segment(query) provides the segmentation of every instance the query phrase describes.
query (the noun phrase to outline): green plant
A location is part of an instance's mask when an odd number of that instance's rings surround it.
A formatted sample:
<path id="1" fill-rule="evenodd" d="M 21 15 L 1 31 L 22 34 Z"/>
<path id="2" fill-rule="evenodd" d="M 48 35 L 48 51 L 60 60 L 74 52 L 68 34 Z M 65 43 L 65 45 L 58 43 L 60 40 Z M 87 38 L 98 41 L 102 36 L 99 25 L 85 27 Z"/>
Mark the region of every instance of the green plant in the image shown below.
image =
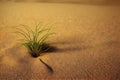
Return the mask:
<path id="1" fill-rule="evenodd" d="M 33 57 L 35 57 L 39 56 L 41 52 L 45 51 L 49 48 L 45 43 L 46 39 L 50 36 L 48 35 L 55 34 L 50 32 L 51 28 L 41 28 L 40 24 L 39 24 L 35 27 L 34 31 L 29 27 L 25 25 L 21 25 L 22 27 L 22 29 L 17 27 L 16 30 L 15 34 L 16 33 L 22 35 L 23 38 L 18 40 L 21 42 L 22 46 L 23 45 L 27 48 Z"/>

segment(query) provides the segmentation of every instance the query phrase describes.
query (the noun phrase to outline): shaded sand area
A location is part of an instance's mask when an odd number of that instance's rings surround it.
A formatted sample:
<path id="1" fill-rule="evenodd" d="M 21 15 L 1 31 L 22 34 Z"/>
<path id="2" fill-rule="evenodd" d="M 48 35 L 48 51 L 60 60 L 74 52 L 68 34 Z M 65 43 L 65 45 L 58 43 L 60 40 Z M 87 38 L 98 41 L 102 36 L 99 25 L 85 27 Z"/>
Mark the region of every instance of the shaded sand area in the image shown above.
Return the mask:
<path id="1" fill-rule="evenodd" d="M 120 80 L 120 6 L 114 6 L 106 5 L 108 6 L 96 5 L 91 5 L 73 4 L 41 3 L 0 3 L 0 80 Z M 25 47 L 24 47 L 17 43 L 17 41 L 16 41 L 19 36 L 12 33 L 14 30 L 13 26 L 17 26 L 20 24 L 24 24 L 29 26 L 33 29 L 37 23 L 42 22 L 43 22 L 43 24 L 53 24 L 53 31 L 56 32 L 56 35 L 50 37 L 48 41 L 47 41 L 50 45 L 54 46 L 58 49 L 54 51 L 49 53 L 49 52 L 37 58 L 34 58 L 29 55 Z M 41 59 L 46 63 L 53 68 L 54 72 L 52 72 L 42 63 L 41 63 L 39 59 Z"/>

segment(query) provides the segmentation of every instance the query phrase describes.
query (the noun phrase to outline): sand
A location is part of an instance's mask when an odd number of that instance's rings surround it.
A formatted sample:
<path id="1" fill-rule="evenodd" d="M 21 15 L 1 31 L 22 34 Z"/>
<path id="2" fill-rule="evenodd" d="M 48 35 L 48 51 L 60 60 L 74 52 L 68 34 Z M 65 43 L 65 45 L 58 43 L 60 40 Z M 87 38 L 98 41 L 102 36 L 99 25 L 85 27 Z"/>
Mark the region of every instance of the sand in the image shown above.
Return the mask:
<path id="1" fill-rule="evenodd" d="M 120 6 L 106 5 L 93 5 L 71 4 L 49 3 L 0 3 L 0 80 L 120 80 Z M 33 29 L 37 23 L 42 22 L 42 24 L 47 25 L 45 24 L 53 25 L 53 29 L 52 30 L 57 34 L 52 36 L 46 42 L 57 48 L 57 50 L 50 53 L 47 53 L 47 52 L 43 55 L 36 58 L 31 57 L 28 53 L 26 48 L 19 44 L 18 44 L 17 40 L 19 36 L 12 33 L 13 31 L 14 33 L 14 27 L 18 26 L 20 24 L 24 24 L 29 26 Z M 50 72 L 48 68 L 42 63 L 38 60 L 41 59 L 46 63 L 53 68 L 54 72 Z"/>

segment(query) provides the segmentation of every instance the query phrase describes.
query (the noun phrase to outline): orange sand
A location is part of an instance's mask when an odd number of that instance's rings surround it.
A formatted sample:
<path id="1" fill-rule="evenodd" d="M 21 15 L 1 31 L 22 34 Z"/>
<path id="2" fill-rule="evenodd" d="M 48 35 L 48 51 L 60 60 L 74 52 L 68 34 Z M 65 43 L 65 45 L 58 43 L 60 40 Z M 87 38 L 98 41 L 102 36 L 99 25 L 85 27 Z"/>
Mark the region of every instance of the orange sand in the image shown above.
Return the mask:
<path id="1" fill-rule="evenodd" d="M 72 4 L 68 4 L 48 3 L 0 3 L 0 80 L 42 80 L 40 79 L 47 80 L 59 80 L 57 79 L 66 80 L 102 80 L 120 80 L 120 24 L 120 6 L 100 5 L 92 5 Z M 47 42 L 56 47 L 58 50 L 54 52 L 48 53 L 46 53 L 46 54 L 37 58 L 32 58 L 27 52 L 26 48 L 25 48 L 17 43 L 16 40 L 18 36 L 10 33 L 14 31 L 13 26 L 16 26 L 20 24 L 25 24 L 31 27 L 32 29 L 38 22 L 43 22 L 43 24 L 53 24 L 53 31 L 57 33 L 56 35 L 50 37 L 48 41 Z M 47 68 L 39 61 L 39 58 L 40 58 L 54 69 L 54 73 L 49 72 Z"/>

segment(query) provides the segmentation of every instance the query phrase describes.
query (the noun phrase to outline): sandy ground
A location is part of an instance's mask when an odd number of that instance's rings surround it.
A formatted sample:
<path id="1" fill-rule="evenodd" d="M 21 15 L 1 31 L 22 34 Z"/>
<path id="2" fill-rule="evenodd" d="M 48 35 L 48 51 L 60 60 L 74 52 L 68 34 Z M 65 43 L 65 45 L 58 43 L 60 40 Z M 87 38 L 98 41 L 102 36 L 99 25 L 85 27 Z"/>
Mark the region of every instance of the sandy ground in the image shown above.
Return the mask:
<path id="1" fill-rule="evenodd" d="M 47 3 L 46 3 L 0 3 L 0 80 L 120 80 L 120 6 L 114 6 L 106 5 L 108 6 L 96 5 L 92 5 L 70 4 Z M 53 24 L 53 31 L 56 32 L 56 35 L 50 37 L 48 41 L 47 41 L 50 45 L 54 46 L 58 49 L 57 50 L 53 52 L 45 54 L 37 58 L 34 58 L 29 55 L 25 47 L 22 46 L 18 44 L 16 40 L 19 36 L 12 33 L 14 30 L 13 26 L 17 26 L 20 24 L 25 24 L 31 27 L 32 29 L 38 22 L 43 22 L 43 24 Z M 41 59 L 53 68 L 54 72 L 52 73 L 46 68 L 44 64 L 39 61 L 39 58 Z"/>

